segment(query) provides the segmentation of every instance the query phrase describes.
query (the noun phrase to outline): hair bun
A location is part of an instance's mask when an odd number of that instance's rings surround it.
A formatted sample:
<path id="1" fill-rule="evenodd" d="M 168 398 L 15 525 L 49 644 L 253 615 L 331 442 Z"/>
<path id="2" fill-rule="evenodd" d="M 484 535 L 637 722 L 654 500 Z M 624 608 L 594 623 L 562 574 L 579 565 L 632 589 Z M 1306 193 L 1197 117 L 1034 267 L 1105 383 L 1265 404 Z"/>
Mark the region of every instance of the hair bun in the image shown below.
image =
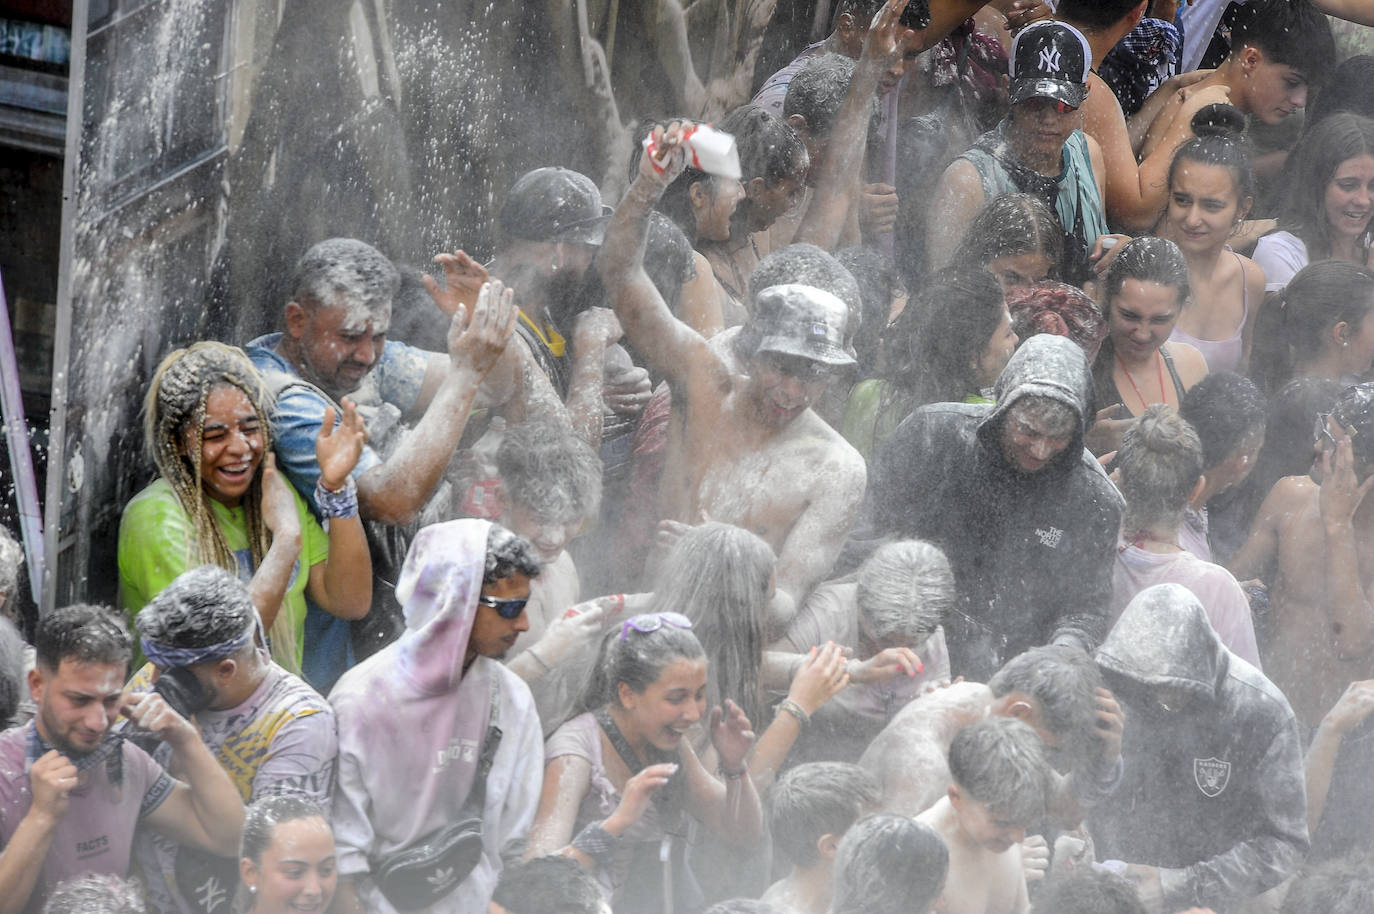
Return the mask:
<path id="1" fill-rule="evenodd" d="M 1237 107 L 1226 103 L 1212 103 L 1201 108 L 1193 115 L 1190 127 L 1197 137 L 1218 136 L 1239 140 L 1243 136 L 1246 125 L 1245 117 Z"/>

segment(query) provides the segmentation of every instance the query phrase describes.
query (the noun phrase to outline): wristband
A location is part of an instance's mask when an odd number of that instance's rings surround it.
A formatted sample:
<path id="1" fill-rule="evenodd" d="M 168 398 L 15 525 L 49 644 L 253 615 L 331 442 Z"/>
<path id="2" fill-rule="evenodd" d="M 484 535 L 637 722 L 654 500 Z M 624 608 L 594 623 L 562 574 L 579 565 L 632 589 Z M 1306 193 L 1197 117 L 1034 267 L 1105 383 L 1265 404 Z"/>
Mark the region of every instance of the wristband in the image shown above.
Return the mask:
<path id="1" fill-rule="evenodd" d="M 538 663 L 543 668 L 545 672 L 552 672 L 551 668 L 535 651 L 533 647 L 531 647 L 526 649 L 526 653 Z"/>
<path id="2" fill-rule="evenodd" d="M 796 702 L 789 698 L 785 698 L 778 705 L 778 710 L 782 712 L 786 712 L 792 715 L 802 727 L 808 726 L 810 719 L 810 715 Z"/>
<path id="3" fill-rule="evenodd" d="M 609 862 L 611 856 L 619 846 L 620 838 L 605 831 L 602 827 L 602 822 L 595 822 L 584 827 L 572 841 L 571 846 L 589 857 L 593 858 L 601 866 L 606 866 Z"/>
<path id="4" fill-rule="evenodd" d="M 335 518 L 344 519 L 356 517 L 358 513 L 358 501 L 356 483 L 350 475 L 343 489 L 337 492 L 325 488 L 321 478 L 317 480 L 314 495 L 322 519 Z"/>
<path id="5" fill-rule="evenodd" d="M 743 778 L 748 774 L 748 770 L 747 765 L 738 769 L 728 769 L 722 765 L 717 768 L 717 773 L 729 780 L 739 780 Z"/>

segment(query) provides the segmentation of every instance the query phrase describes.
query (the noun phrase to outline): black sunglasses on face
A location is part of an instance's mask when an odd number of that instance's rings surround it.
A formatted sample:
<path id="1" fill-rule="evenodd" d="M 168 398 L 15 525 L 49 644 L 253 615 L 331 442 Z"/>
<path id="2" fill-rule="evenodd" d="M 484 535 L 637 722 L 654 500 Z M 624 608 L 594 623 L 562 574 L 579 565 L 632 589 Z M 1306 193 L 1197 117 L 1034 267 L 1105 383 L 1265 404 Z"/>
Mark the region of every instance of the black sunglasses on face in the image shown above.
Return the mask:
<path id="1" fill-rule="evenodd" d="M 477 604 L 494 609 L 501 618 L 509 620 L 517 619 L 523 612 L 530 598 L 510 599 L 505 600 L 483 595 L 478 597 Z"/>

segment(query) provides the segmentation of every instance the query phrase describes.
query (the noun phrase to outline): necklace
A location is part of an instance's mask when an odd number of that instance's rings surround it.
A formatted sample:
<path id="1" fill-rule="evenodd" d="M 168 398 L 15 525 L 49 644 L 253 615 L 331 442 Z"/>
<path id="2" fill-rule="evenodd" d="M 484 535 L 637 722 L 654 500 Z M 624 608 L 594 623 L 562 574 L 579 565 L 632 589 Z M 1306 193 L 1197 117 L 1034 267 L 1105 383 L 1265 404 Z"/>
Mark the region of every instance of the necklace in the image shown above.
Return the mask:
<path id="1" fill-rule="evenodd" d="M 1130 384 L 1132 389 L 1144 408 L 1148 408 L 1150 404 L 1145 398 L 1130 372 L 1118 354 L 1114 354 L 1116 361 Z M 1156 402 L 1167 403 L 1167 393 L 1164 385 L 1163 372 L 1163 361 L 1157 348 L 1155 352 L 1156 365 L 1158 372 L 1158 379 L 1162 398 Z"/>

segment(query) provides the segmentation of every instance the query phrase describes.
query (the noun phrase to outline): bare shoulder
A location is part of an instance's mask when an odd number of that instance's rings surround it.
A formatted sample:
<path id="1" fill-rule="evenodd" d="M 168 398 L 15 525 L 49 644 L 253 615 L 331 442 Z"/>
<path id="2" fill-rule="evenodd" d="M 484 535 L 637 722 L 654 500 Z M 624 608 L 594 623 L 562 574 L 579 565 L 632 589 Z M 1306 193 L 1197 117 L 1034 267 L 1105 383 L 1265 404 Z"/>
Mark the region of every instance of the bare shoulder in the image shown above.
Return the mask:
<path id="1" fill-rule="evenodd" d="M 1089 78 L 1089 91 L 1080 109 L 1082 114 L 1084 131 L 1091 137 L 1100 138 L 1118 130 L 1124 134 L 1126 129 L 1125 117 L 1117 97 L 1108 85 L 1095 73 L 1090 73 Z"/>
<path id="2" fill-rule="evenodd" d="M 954 159 L 946 168 L 939 184 L 961 191 L 977 189 L 981 192 L 981 181 L 976 167 L 968 160 L 962 157 Z"/>
<path id="3" fill-rule="evenodd" d="M 836 481 L 846 485 L 857 483 L 861 488 L 866 480 L 866 464 L 863 457 L 844 437 L 813 411 L 808 411 L 798 418 L 794 424 L 798 442 L 804 449 L 807 460 L 820 470 L 835 474 Z"/>
<path id="4" fill-rule="evenodd" d="M 1208 370 L 1205 358 L 1199 350 L 1189 344 L 1175 340 L 1168 343 L 1168 352 L 1174 362 L 1185 389 L 1189 389 L 1208 374 Z"/>

